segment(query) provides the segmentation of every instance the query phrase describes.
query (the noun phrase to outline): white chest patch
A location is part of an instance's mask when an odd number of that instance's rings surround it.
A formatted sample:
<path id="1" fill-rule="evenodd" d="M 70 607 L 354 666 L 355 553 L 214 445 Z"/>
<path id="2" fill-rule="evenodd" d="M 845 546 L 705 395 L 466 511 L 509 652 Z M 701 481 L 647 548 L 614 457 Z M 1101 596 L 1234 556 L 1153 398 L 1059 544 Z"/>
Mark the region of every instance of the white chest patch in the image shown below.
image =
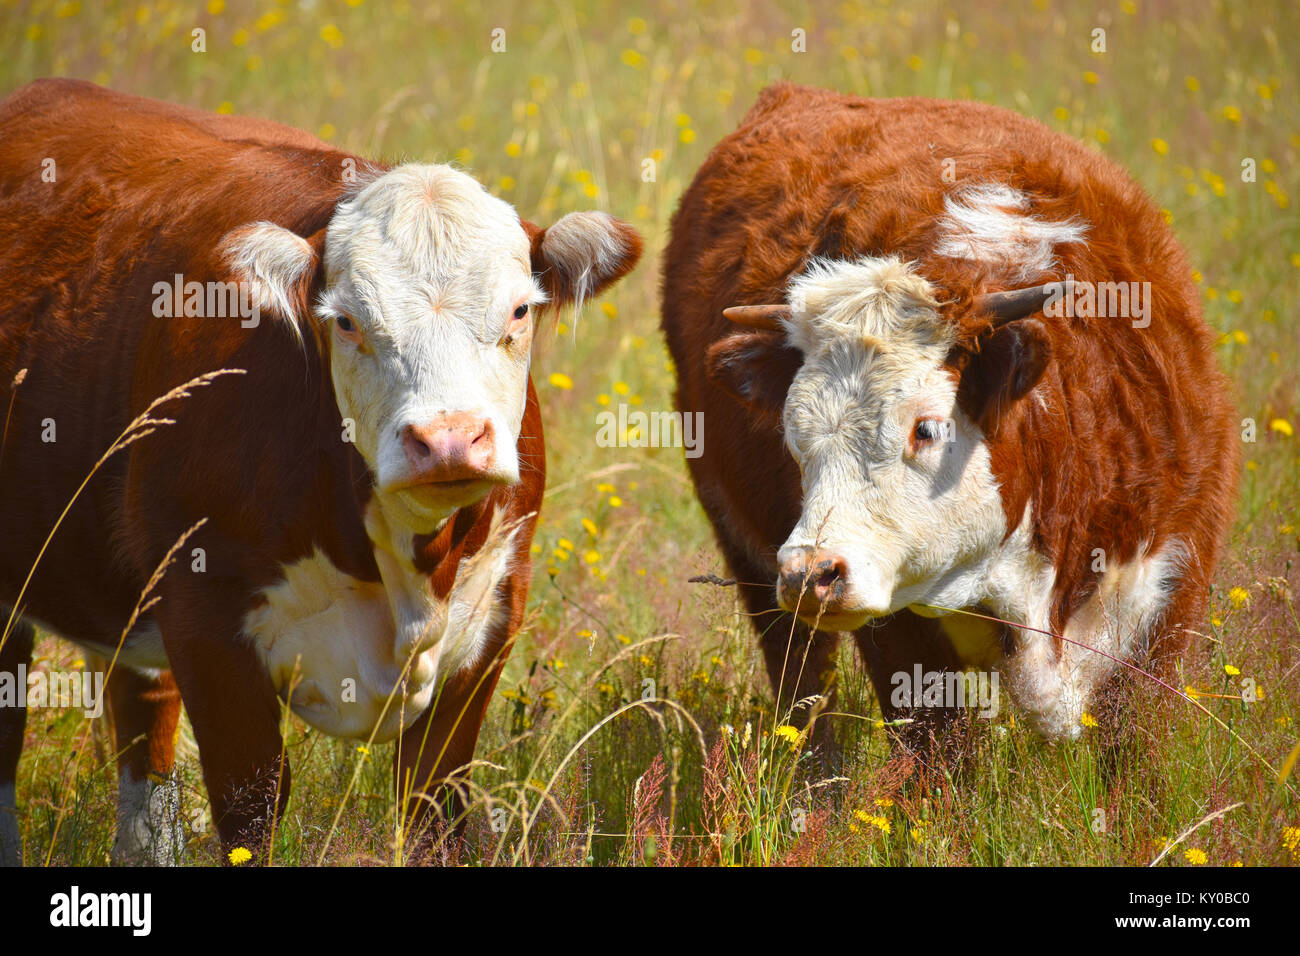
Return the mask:
<path id="1" fill-rule="evenodd" d="M 1014 652 L 1004 658 L 999 668 L 1009 680 L 1011 695 L 1037 731 L 1049 739 L 1072 739 L 1083 733 L 1082 716 L 1094 704 L 1097 690 L 1122 666 L 1119 662 L 1143 654 L 1183 570 L 1187 549 L 1181 540 L 1173 537 L 1157 552 L 1143 546 L 1128 563 L 1113 563 L 1101 574 L 1096 593 L 1067 621 L 1060 649 L 1051 635 L 1016 627 Z M 1028 547 L 1027 519 L 1008 542 L 1020 555 L 1006 563 L 1019 566 L 1019 574 L 1000 574 L 994 609 L 998 615 L 1045 631 L 1050 628 L 1051 593 L 1055 575 L 1048 564 Z"/>
<path id="2" fill-rule="evenodd" d="M 427 575 L 420 574 L 410 562 L 410 535 L 383 534 L 375 550 L 381 582 L 361 581 L 339 570 L 321 550 L 283 569 L 283 580 L 261 591 L 264 602 L 246 616 L 244 629 L 254 642 L 280 696 L 310 725 L 334 736 L 388 742 L 410 726 L 429 705 L 441 681 L 473 661 L 483 647 L 486 637 L 506 612 L 497 590 L 510 572 L 514 539 L 523 521 L 504 523 L 498 510 L 483 548 L 460 563 L 452 590 L 445 599 L 436 598 Z M 373 541 L 388 527 L 372 504 L 366 522 Z"/>

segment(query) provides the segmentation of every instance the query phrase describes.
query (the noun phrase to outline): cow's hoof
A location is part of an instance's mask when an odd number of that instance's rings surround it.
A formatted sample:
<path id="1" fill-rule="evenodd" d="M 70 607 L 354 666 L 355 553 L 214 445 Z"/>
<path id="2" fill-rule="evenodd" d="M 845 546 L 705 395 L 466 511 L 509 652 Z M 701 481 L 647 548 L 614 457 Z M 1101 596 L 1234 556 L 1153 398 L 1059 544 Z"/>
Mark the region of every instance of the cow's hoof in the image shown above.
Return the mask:
<path id="1" fill-rule="evenodd" d="M 149 778 L 142 781 L 133 781 L 124 777 L 120 783 L 119 791 L 117 835 L 110 856 L 112 863 L 119 866 L 171 866 L 184 862 L 185 839 L 180 817 L 179 785 L 175 777 L 171 776 L 159 782 Z"/>

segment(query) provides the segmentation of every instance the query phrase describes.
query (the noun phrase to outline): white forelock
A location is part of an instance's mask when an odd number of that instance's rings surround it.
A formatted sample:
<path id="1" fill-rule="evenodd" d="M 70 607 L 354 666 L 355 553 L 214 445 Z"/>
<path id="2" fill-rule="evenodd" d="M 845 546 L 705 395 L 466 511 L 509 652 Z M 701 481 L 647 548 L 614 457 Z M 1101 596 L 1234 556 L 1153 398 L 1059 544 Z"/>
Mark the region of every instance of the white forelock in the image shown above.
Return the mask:
<path id="1" fill-rule="evenodd" d="M 927 351 L 951 344 L 954 332 L 940 317 L 932 285 L 909 265 L 896 257 L 864 258 L 856 260 L 813 260 L 805 271 L 791 281 L 787 295 L 794 314 L 785 321 L 789 342 L 808 355 L 845 340 L 896 350 L 918 347 Z"/>

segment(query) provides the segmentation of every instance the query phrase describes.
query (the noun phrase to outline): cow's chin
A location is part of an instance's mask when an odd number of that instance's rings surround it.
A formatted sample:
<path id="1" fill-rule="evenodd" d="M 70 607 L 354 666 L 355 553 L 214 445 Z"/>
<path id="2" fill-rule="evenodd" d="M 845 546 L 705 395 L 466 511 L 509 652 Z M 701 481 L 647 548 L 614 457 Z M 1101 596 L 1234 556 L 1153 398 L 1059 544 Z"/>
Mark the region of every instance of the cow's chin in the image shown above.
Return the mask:
<path id="1" fill-rule="evenodd" d="M 378 489 L 385 511 L 394 522 L 414 532 L 424 534 L 432 533 L 457 510 L 483 500 L 500 482 L 482 479 L 462 481 L 410 484 Z"/>
<path id="2" fill-rule="evenodd" d="M 801 622 L 809 627 L 825 632 L 854 631 L 869 624 L 877 616 L 865 611 L 840 611 L 835 613 L 825 612 L 819 615 L 800 615 Z"/>
<path id="3" fill-rule="evenodd" d="M 465 479 L 460 480 L 409 485 L 401 488 L 398 493 L 411 513 L 427 517 L 445 518 L 450 512 L 475 503 L 488 495 L 495 487 L 503 482 L 485 479 Z"/>

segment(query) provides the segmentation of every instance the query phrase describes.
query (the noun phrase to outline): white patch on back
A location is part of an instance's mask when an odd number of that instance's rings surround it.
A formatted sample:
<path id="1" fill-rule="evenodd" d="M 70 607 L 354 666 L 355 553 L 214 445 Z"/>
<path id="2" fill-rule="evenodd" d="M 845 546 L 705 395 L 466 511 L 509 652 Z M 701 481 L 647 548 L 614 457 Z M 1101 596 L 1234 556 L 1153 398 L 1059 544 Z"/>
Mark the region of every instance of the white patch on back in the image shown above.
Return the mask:
<path id="1" fill-rule="evenodd" d="M 1063 222 L 1050 222 L 1024 213 L 1029 207 L 1029 199 L 1019 191 L 998 183 L 981 183 L 960 188 L 945 197 L 945 213 L 939 223 L 940 237 L 934 251 L 939 256 L 1000 264 L 1006 269 L 1008 280 L 1020 283 L 1027 283 L 1052 271 L 1056 264 L 1055 249 L 1056 245 L 1083 242 L 1088 228 L 1086 224 L 1073 218 Z"/>
<path id="2" fill-rule="evenodd" d="M 485 545 L 474 555 L 461 561 L 452 590 L 444 601 L 434 596 L 428 576 L 418 572 L 410 562 L 410 534 L 391 534 L 380 510 L 372 500 L 367 510 L 367 529 L 373 542 L 382 582 L 363 582 L 339 570 L 321 550 L 285 568 L 283 580 L 261 592 L 264 602 L 247 615 L 243 628 L 252 638 L 279 693 L 304 721 L 334 736 L 389 741 L 408 727 L 429 705 L 441 681 L 476 660 L 492 627 L 500 623 L 506 610 L 496 591 L 510 572 L 514 538 L 522 522 L 505 523 L 496 513 Z"/>

